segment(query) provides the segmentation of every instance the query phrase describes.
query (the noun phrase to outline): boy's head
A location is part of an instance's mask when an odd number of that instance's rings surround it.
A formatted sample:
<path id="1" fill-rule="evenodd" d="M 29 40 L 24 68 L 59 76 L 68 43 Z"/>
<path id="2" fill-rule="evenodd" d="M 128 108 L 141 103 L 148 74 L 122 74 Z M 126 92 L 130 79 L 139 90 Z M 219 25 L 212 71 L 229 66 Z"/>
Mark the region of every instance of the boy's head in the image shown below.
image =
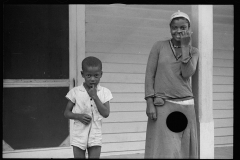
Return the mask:
<path id="1" fill-rule="evenodd" d="M 86 70 L 88 67 L 99 67 L 100 70 L 102 70 L 102 63 L 98 58 L 91 56 L 87 57 L 82 61 L 82 71 Z"/>
<path id="2" fill-rule="evenodd" d="M 82 62 L 82 69 L 81 74 L 82 76 L 85 80 L 85 85 L 89 88 L 94 85 L 96 87 L 100 81 L 100 79 L 102 76 L 102 63 L 98 58 L 90 56 L 91 57 L 86 57 Z"/>

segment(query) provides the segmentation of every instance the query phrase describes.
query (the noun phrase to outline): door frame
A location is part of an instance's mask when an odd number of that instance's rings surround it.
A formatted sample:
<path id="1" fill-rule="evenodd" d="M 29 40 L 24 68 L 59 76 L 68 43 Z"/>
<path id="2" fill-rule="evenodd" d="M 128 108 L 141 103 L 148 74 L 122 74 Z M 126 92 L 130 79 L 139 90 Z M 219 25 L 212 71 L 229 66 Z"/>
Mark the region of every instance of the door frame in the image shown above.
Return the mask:
<path id="1" fill-rule="evenodd" d="M 55 79 L 29 79 L 25 80 L 19 79 L 3 79 L 3 88 L 21 87 L 68 87 L 69 85 L 69 90 L 75 86 L 82 84 L 83 80 L 81 76 L 81 63 L 85 56 L 85 5 L 69 5 L 69 79 L 63 79 L 59 80 Z M 69 147 L 56 147 L 50 148 L 32 149 L 28 149 L 8 151 L 3 151 L 2 154 L 3 158 L 73 158 L 73 154 L 72 147 L 68 146 Z M 71 137 L 73 122 L 73 120 L 69 120 L 69 136 L 71 141 Z"/>

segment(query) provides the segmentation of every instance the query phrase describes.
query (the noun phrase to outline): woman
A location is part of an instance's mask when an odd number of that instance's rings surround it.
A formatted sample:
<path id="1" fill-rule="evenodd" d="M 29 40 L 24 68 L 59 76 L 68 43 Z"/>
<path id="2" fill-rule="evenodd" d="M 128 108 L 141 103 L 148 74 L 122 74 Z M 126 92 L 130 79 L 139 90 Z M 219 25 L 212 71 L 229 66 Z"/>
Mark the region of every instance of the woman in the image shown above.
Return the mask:
<path id="1" fill-rule="evenodd" d="M 172 36 L 171 40 L 159 41 L 154 44 L 149 55 L 146 71 L 145 84 L 145 98 L 147 102 L 147 106 L 146 113 L 148 117 L 145 150 L 145 158 L 198 158 L 198 149 L 197 130 L 193 96 L 190 82 L 190 78 L 195 72 L 199 56 L 199 52 L 197 48 L 191 46 L 191 39 L 190 20 L 189 16 L 185 13 L 178 11 L 171 16 L 170 21 L 170 31 Z M 176 131 L 168 126 L 167 120 L 170 114 L 177 111 L 179 114 L 182 113 L 186 117 L 187 121 L 185 128 L 181 131 L 176 132 Z M 173 128 L 179 126 L 175 123 Z"/>

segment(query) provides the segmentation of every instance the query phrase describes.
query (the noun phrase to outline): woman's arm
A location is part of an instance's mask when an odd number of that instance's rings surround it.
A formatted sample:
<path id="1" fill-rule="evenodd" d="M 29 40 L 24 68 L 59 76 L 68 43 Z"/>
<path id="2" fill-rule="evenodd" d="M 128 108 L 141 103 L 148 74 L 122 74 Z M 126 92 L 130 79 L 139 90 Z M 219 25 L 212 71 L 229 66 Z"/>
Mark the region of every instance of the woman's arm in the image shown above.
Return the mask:
<path id="1" fill-rule="evenodd" d="M 158 48 L 159 42 L 156 42 L 153 46 L 151 50 L 149 55 L 146 69 L 145 78 L 145 100 L 148 97 L 153 97 L 155 93 L 154 90 L 154 86 L 155 76 L 157 68 L 159 56 L 159 50 Z"/>
<path id="2" fill-rule="evenodd" d="M 182 57 L 183 55 L 182 60 L 181 69 L 182 77 L 187 78 L 191 77 L 195 72 L 196 70 L 198 60 L 199 56 L 199 51 L 195 48 L 194 50 L 193 48 L 189 46 L 190 47 L 183 47 L 182 50 L 182 54 L 183 52 Z"/>

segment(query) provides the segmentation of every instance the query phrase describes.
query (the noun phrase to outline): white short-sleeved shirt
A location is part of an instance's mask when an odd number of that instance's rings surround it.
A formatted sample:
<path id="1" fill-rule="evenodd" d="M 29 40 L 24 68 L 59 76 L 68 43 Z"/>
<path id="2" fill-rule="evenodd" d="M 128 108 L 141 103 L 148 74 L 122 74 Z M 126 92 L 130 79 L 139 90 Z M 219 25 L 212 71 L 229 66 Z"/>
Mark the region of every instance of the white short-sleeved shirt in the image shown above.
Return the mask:
<path id="1" fill-rule="evenodd" d="M 95 121 L 100 120 L 103 118 L 101 114 L 100 114 L 94 101 L 88 94 L 85 88 L 82 83 L 81 85 L 73 88 L 67 93 L 66 98 L 72 101 L 75 105 L 73 108 L 72 112 L 75 113 L 83 114 L 84 113 L 90 115 L 93 119 Z M 112 94 L 110 90 L 106 88 L 101 86 L 98 83 L 97 90 L 97 94 L 100 100 L 103 104 L 109 101 L 113 98 Z M 93 114 L 93 118 L 92 116 Z"/>

